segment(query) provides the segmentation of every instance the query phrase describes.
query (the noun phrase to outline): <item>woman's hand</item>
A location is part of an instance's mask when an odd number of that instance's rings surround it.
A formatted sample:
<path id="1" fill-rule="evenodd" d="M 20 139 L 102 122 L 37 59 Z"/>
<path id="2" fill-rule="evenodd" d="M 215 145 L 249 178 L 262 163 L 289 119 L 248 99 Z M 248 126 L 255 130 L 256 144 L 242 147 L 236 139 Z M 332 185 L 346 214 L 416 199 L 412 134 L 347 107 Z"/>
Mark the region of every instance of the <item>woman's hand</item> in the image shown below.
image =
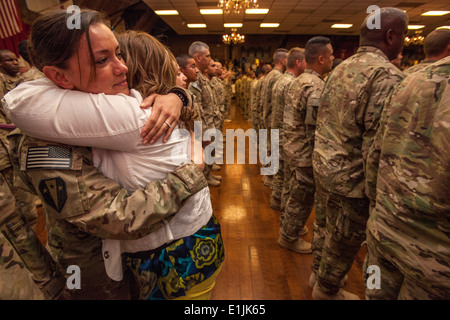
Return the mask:
<path id="1" fill-rule="evenodd" d="M 166 95 L 153 94 L 148 97 L 142 102 L 141 107 L 145 109 L 153 105 L 153 107 L 151 115 L 141 132 L 144 144 L 150 143 L 151 144 L 155 143 L 160 137 L 164 135 L 163 140 L 164 144 L 168 140 L 177 124 L 180 117 L 183 104 L 179 97 L 175 94 L 171 93 Z"/>

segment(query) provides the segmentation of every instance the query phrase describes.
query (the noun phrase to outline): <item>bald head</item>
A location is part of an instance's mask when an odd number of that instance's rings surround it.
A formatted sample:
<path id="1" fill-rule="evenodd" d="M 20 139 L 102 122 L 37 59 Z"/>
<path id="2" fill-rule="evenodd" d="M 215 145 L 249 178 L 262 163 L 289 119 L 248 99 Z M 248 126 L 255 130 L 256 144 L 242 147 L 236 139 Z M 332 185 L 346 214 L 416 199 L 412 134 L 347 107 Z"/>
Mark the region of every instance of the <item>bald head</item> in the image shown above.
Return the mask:
<path id="1" fill-rule="evenodd" d="M 375 46 L 384 52 L 391 61 L 396 58 L 403 48 L 404 40 L 408 30 L 407 28 L 409 19 L 406 13 L 399 9 L 387 7 L 373 12 L 367 16 L 362 25 L 360 31 L 360 46 Z M 375 27 L 371 22 L 379 18 L 379 28 Z"/>

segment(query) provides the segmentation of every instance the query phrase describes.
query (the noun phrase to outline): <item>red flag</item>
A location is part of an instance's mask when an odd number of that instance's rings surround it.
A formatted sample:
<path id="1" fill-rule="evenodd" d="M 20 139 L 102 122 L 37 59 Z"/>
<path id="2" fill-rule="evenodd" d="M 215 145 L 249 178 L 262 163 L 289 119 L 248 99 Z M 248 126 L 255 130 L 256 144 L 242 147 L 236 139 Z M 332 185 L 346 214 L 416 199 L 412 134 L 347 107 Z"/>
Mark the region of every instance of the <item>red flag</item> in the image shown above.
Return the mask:
<path id="1" fill-rule="evenodd" d="M 5 39 L 13 36 L 17 34 L 21 33 L 23 27 L 19 11 L 15 0 L 0 0 L 0 38 Z"/>

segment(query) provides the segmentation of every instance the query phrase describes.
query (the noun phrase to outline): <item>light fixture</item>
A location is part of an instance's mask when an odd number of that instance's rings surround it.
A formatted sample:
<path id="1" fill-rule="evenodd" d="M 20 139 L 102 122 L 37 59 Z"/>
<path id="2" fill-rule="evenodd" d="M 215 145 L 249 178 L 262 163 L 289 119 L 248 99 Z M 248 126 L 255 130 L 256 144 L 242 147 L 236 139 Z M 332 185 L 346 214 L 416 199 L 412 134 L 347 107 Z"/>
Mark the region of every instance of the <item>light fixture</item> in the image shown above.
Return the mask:
<path id="1" fill-rule="evenodd" d="M 223 14 L 223 10 L 221 9 L 200 9 L 200 13 L 204 15 L 216 15 Z"/>
<path id="2" fill-rule="evenodd" d="M 405 46 L 414 45 L 423 45 L 423 44 L 425 37 L 424 37 L 421 35 L 422 31 L 420 30 L 418 31 L 416 31 L 414 36 L 410 37 L 409 36 L 405 38 Z"/>
<path id="3" fill-rule="evenodd" d="M 206 28 L 206 24 L 187 24 L 187 27 L 190 28 Z"/>
<path id="4" fill-rule="evenodd" d="M 442 16 L 447 14 L 450 13 L 450 11 L 430 11 L 426 12 L 420 15 L 425 16 Z"/>
<path id="5" fill-rule="evenodd" d="M 219 0 L 218 7 L 219 7 L 224 10 L 222 11 L 226 14 L 234 13 L 238 14 L 242 11 L 246 9 L 255 9 L 259 7 L 257 0 Z"/>
<path id="6" fill-rule="evenodd" d="M 279 23 L 261 23 L 260 26 L 262 28 L 275 28 L 279 27 Z"/>
<path id="7" fill-rule="evenodd" d="M 408 25 L 408 29 L 411 30 L 416 30 L 421 29 L 425 27 L 424 25 Z"/>
<path id="8" fill-rule="evenodd" d="M 269 9 L 264 9 L 261 8 L 257 9 L 246 9 L 245 12 L 247 14 L 267 14 L 269 11 Z"/>
<path id="9" fill-rule="evenodd" d="M 158 15 L 177 15 L 179 14 L 177 10 L 157 10 L 154 12 Z"/>
<path id="10" fill-rule="evenodd" d="M 450 29 L 450 26 L 442 26 L 437 28 L 435 29 Z"/>
<path id="11" fill-rule="evenodd" d="M 240 28 L 244 25 L 241 23 L 225 23 L 224 26 L 226 28 Z"/>
<path id="12" fill-rule="evenodd" d="M 223 37 L 223 42 L 228 45 L 232 43 L 237 44 L 241 44 L 245 42 L 245 36 L 238 33 L 237 34 L 237 29 L 231 29 L 232 33 L 230 34 L 224 34 Z"/>
<path id="13" fill-rule="evenodd" d="M 352 24 L 335 24 L 330 27 L 332 28 L 341 28 L 343 29 L 350 28 L 354 25 Z"/>

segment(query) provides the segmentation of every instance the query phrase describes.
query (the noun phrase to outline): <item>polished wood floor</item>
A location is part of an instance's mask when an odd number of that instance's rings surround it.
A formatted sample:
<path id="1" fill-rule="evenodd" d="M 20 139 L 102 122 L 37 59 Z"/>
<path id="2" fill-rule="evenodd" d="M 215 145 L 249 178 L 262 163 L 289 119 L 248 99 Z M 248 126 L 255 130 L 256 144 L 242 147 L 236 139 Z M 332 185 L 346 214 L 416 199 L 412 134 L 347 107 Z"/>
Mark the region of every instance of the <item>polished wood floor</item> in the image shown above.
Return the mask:
<path id="1" fill-rule="evenodd" d="M 262 183 L 259 165 L 243 164 L 224 164 L 221 170 L 214 173 L 223 176 L 221 187 L 210 187 L 214 212 L 221 224 L 226 256 L 222 270 L 216 281 L 216 285 L 211 300 L 311 300 L 311 290 L 308 285 L 311 270 L 312 254 L 298 254 L 279 247 L 277 243 L 278 237 L 280 212 L 272 209 L 269 205 L 271 190 Z M 364 246 L 360 251 L 348 275 L 349 278 L 345 289 L 360 296 L 364 300 L 364 289 L 362 277 L 362 265 L 365 255 Z M 232 122 L 224 124 L 224 129 L 241 129 L 245 131 L 251 127 L 251 123 L 247 121 L 233 103 L 232 110 Z M 45 242 L 45 225 L 41 212 L 38 218 L 36 231 L 41 241 Z M 313 211 L 307 223 L 310 233 L 303 238 L 311 242 L 314 217 Z"/>

